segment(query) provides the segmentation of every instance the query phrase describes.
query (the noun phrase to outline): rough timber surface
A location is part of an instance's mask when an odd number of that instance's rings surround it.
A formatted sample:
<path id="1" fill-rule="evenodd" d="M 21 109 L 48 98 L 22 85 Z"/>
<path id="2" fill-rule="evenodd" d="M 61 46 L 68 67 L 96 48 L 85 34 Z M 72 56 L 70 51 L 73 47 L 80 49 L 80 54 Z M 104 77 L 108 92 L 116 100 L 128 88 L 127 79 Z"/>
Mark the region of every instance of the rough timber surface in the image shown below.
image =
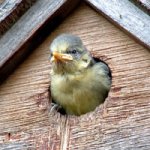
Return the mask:
<path id="1" fill-rule="evenodd" d="M 11 25 L 15 23 L 22 14 L 25 13 L 26 10 L 29 9 L 36 0 L 0 0 L 0 36 L 9 28 L 10 28 Z"/>
<path id="2" fill-rule="evenodd" d="M 0 87 L 0 149 L 4 150 L 9 149 L 21 149 L 62 150 L 137 150 L 150 150 L 150 94 L 150 54 L 148 50 L 144 48 L 129 37 L 123 32 L 114 26 L 99 14 L 94 11 L 82 3 L 81 6 L 62 23 L 29 57 L 25 62 L 18 67 L 15 71 Z M 50 70 L 49 55 L 49 44 L 57 34 L 67 32 L 79 35 L 88 49 L 92 52 L 95 57 L 98 57 L 106 61 L 112 70 L 113 80 L 111 90 L 107 99 L 103 105 L 101 105 L 94 111 L 79 117 L 71 116 L 62 116 L 56 112 L 48 113 L 49 105 L 49 94 L 48 90 L 50 82 L 49 74 Z"/>
<path id="3" fill-rule="evenodd" d="M 10 30 L 3 35 L 0 39 L 0 82 L 2 82 L 14 69 L 33 49 L 33 47 L 37 46 L 43 39 L 47 34 L 51 32 L 52 29 L 56 27 L 77 4 L 78 4 L 79 0 L 73 1 L 75 0 L 41 0 L 37 0 L 35 4 L 14 24 Z"/>
<path id="4" fill-rule="evenodd" d="M 85 0 L 86 2 L 99 12 L 103 14 L 103 15 L 122 29 L 123 29 L 130 35 L 131 35 L 137 40 L 149 49 L 150 49 L 150 16 L 136 6 L 131 2 L 128 0 L 108 0 L 110 1 L 102 0 Z"/>
<path id="5" fill-rule="evenodd" d="M 142 9 L 150 14 L 150 1 L 148 0 L 132 0 L 137 4 L 139 5 L 137 6 L 141 6 Z"/>

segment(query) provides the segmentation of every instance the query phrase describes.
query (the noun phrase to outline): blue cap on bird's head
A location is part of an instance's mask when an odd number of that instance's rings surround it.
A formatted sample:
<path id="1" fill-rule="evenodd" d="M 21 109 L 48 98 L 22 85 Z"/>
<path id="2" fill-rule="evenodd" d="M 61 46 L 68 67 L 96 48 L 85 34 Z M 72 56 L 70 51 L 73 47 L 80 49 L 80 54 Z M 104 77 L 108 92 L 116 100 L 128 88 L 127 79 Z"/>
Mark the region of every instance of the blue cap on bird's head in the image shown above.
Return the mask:
<path id="1" fill-rule="evenodd" d="M 81 39 L 77 36 L 69 34 L 62 34 L 58 36 L 52 41 L 52 42 L 50 46 L 50 49 L 52 53 L 56 51 L 59 52 L 63 53 L 64 52 L 65 52 L 70 49 L 74 47 L 79 47 L 83 46 Z"/>

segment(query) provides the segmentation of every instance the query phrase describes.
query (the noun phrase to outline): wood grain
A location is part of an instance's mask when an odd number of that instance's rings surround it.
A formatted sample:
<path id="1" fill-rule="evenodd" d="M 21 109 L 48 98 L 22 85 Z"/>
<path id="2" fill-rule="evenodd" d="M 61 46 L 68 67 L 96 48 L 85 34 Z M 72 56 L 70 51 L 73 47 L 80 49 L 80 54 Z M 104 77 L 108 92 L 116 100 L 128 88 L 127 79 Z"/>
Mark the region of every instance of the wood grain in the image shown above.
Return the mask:
<path id="1" fill-rule="evenodd" d="M 20 18 L 33 4 L 36 0 L 1 0 L 0 3 L 0 37 Z"/>
<path id="2" fill-rule="evenodd" d="M 76 149 L 83 150 L 150 150 L 150 116 L 150 63 L 150 52 L 137 43 L 123 32 L 117 28 L 100 15 L 84 4 L 80 4 L 82 5 L 77 9 L 54 31 L 49 36 L 15 71 L 0 87 L 0 146 L 2 150 L 9 149 L 30 149 L 53 150 L 72 150 Z M 52 40 L 59 34 L 64 33 L 65 32 L 75 34 L 81 37 L 81 38 L 88 49 L 94 56 L 102 59 L 107 62 L 111 69 L 113 78 L 111 90 L 107 99 L 103 105 L 101 105 L 94 111 L 79 117 L 71 116 L 63 116 L 55 112 L 49 114 L 49 91 L 50 79 L 49 46 Z"/>
<path id="3" fill-rule="evenodd" d="M 79 0 L 74 1 L 72 0 L 56 0 L 58 1 L 52 0 L 37 0 L 37 2 L 32 6 L 33 7 L 26 12 L 17 22 L 0 40 L 1 49 L 0 52 L 0 82 L 2 82 L 14 69 L 33 49 L 33 47 L 36 47 L 47 35 L 48 34 L 61 22 L 72 9 L 78 4 Z"/>
<path id="4" fill-rule="evenodd" d="M 108 1 L 102 0 L 101 1 L 97 0 L 85 0 L 87 3 L 99 12 L 101 13 L 107 18 L 118 26 L 122 29 L 124 29 L 128 34 L 133 36 L 134 38 L 145 46 L 149 49 L 150 49 L 150 16 L 145 13 L 137 7 L 131 2 L 126 0 L 112 0 Z"/>
<path id="5" fill-rule="evenodd" d="M 150 1 L 148 0 L 133 0 L 134 3 L 135 1 L 135 5 L 136 4 L 146 12 L 149 14 L 150 14 Z"/>

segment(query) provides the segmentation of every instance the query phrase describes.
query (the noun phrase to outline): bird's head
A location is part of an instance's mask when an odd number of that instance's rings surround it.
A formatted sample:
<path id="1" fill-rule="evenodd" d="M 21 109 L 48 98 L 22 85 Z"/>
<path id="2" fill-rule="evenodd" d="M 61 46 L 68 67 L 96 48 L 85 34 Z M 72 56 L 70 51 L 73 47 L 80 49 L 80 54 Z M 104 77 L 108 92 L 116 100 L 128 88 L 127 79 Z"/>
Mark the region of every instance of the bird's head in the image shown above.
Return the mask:
<path id="1" fill-rule="evenodd" d="M 55 73 L 63 74 L 64 73 L 74 73 L 80 71 L 81 71 L 86 68 L 91 64 L 94 62 L 93 58 L 91 57 L 89 52 L 87 51 L 82 42 L 80 38 L 74 35 L 68 34 L 62 34 L 60 35 L 54 39 L 50 46 L 51 56 L 52 68 Z"/>

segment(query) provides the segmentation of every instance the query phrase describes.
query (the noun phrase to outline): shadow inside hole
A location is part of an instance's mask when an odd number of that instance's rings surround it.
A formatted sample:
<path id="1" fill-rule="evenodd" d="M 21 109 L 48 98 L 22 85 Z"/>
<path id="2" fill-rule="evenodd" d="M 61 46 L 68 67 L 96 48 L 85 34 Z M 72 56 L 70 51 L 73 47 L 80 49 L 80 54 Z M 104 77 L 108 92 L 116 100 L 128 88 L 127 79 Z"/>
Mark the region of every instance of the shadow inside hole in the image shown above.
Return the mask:
<path id="1" fill-rule="evenodd" d="M 94 57 L 92 58 L 94 59 L 96 63 L 100 63 L 100 62 L 105 64 L 108 68 L 108 74 L 107 74 L 112 82 L 112 75 L 111 70 L 107 63 L 104 61 L 98 58 Z M 56 111 L 60 113 L 62 115 L 67 115 L 66 111 L 64 110 L 66 109 L 62 109 L 64 108 L 59 105 L 52 99 L 52 103 L 58 105 L 58 107 L 56 107 Z M 98 105 L 96 106 L 98 106 L 104 103 L 106 98 L 108 97 L 108 92 L 109 94 L 110 88 L 109 90 L 106 94 L 103 102 Z M 93 110 L 91 110 L 91 112 L 95 110 L 96 108 Z M 80 114 L 83 115 L 85 114 Z M 111 88 L 111 85 L 110 86 Z"/>
<path id="2" fill-rule="evenodd" d="M 52 103 L 55 105 L 57 105 L 55 109 L 55 110 L 61 114 L 62 115 L 66 115 L 67 114 L 64 108 L 56 103 L 52 98 Z"/>

